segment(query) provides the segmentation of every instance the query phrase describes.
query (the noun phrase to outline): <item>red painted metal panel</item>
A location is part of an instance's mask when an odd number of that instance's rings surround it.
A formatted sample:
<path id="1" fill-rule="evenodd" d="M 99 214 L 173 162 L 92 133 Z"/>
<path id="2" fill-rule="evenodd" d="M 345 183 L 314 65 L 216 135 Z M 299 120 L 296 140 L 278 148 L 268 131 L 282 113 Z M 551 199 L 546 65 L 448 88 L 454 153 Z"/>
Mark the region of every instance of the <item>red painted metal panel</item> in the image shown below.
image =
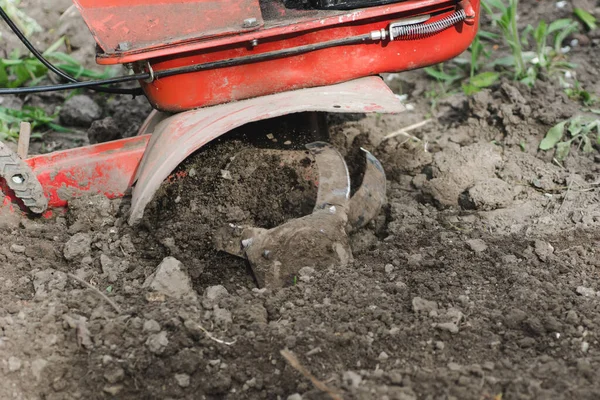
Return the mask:
<path id="1" fill-rule="evenodd" d="M 110 198 L 121 197 L 131 186 L 138 166 L 148 142 L 150 134 L 131 138 L 37 156 L 32 157 L 26 160 L 44 189 L 45 194 L 49 201 L 49 208 L 63 207 L 67 205 L 69 199 L 79 197 L 85 194 L 101 193 Z M 16 204 L 16 199 L 9 195 L 4 197 L 4 205 Z M 3 189 L 4 194 L 9 192 Z"/>
<path id="2" fill-rule="evenodd" d="M 294 56 L 256 63 L 185 74 L 156 80 L 152 83 L 141 82 L 147 96 L 156 108 L 175 112 L 301 88 L 328 85 L 376 74 L 414 69 L 434 64 L 455 57 L 468 48 L 476 33 L 477 25 L 476 19 L 473 24 L 460 23 L 438 34 L 418 39 L 334 47 Z M 153 60 L 152 65 L 155 71 L 195 64 L 235 58 L 330 40 L 360 35 L 376 30 L 387 28 L 393 19 L 388 18 L 336 25 L 324 30 L 315 30 L 304 34 L 288 35 L 280 40 L 262 43 L 250 51 L 247 46 L 223 47 L 218 50 L 192 52 L 175 57 Z M 438 19 L 450 13 L 445 13 L 434 18 Z"/>
<path id="3" fill-rule="evenodd" d="M 331 27 L 379 19 L 397 19 L 438 10 L 437 11 L 456 6 L 458 0 L 410 0 L 382 6 L 346 11 L 289 10 L 282 6 L 275 0 L 268 3 L 264 9 L 266 21 L 263 28 L 255 31 L 241 33 L 231 36 L 213 38 L 209 40 L 193 40 L 177 42 L 171 41 L 154 47 L 136 48 L 129 51 L 119 52 L 109 51 L 97 55 L 97 62 L 102 65 L 121 64 L 181 54 L 205 49 L 205 50 L 234 45 L 246 47 L 248 43 L 254 39 L 264 42 L 284 39 L 289 35 L 306 33 L 310 31 L 323 31 L 320 42 L 328 39 L 327 32 L 323 30 Z M 473 4 L 479 9 L 479 0 L 472 0 Z"/>
<path id="4" fill-rule="evenodd" d="M 163 46 L 193 39 L 205 38 L 257 29 L 263 24 L 258 0 L 112 0 L 74 0 L 100 47 L 107 53 L 113 53 L 117 51 L 132 51 Z M 256 25 L 243 29 L 243 21 L 249 18 L 256 18 Z"/>

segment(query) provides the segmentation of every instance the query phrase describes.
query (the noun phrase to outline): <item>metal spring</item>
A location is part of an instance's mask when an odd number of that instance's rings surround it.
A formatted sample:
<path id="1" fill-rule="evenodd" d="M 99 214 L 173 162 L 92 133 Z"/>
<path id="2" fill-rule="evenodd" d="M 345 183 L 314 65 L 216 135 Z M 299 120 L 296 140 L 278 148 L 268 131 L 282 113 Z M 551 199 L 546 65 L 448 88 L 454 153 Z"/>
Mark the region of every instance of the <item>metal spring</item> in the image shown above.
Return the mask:
<path id="1" fill-rule="evenodd" d="M 452 14 L 435 22 L 428 24 L 423 23 L 421 24 L 409 25 L 394 27 L 394 34 L 393 32 L 394 39 L 416 39 L 432 35 L 440 32 L 466 19 L 466 14 L 464 10 L 460 9 Z"/>

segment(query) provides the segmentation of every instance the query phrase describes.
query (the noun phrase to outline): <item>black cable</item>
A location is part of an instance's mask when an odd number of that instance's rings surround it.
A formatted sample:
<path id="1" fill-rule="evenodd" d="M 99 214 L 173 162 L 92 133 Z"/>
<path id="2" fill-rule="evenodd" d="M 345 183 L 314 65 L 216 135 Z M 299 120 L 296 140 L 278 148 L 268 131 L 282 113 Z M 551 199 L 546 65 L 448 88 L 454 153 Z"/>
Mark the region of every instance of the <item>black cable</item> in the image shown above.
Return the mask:
<path id="1" fill-rule="evenodd" d="M 0 8 L 0 15 L 14 33 L 30 52 L 46 67 L 55 74 L 72 83 L 83 83 L 60 70 L 47 60 L 31 43 L 1 7 Z M 100 92 L 118 94 L 140 95 L 143 93 L 141 88 L 132 89 L 112 88 L 105 88 L 99 87 L 95 84 L 91 86 L 84 86 L 92 90 Z M 23 91 L 19 93 L 28 93 Z"/>
<path id="2" fill-rule="evenodd" d="M 352 37 L 332 40 L 330 41 L 307 45 L 248 56 L 192 65 L 154 72 L 153 75 L 149 73 L 139 73 L 139 74 L 99 81 L 71 83 L 69 84 L 35 87 L 25 87 L 10 89 L 0 89 L 0 95 L 5 94 L 34 93 L 46 91 L 51 91 L 66 90 L 85 87 L 102 84 L 106 84 L 124 82 L 134 80 L 146 80 L 154 77 L 155 79 L 193 72 L 235 66 L 289 56 L 296 55 L 323 49 L 345 45 L 356 44 L 372 41 L 370 33 Z"/>
<path id="3" fill-rule="evenodd" d="M 328 48 L 361 43 L 371 41 L 371 33 L 352 37 L 339 39 L 313 44 L 306 45 L 248 56 L 192 65 L 154 72 L 155 78 L 169 77 L 175 75 L 200 71 L 234 66 L 263 61 L 276 58 L 281 58 L 305 53 Z"/>
<path id="4" fill-rule="evenodd" d="M 43 86 L 11 88 L 0 88 L 0 95 L 40 93 L 83 88 L 95 88 L 99 85 L 103 85 L 120 83 L 132 81 L 150 79 L 150 73 L 141 73 L 138 74 L 113 78 L 104 80 L 80 82 Z"/>

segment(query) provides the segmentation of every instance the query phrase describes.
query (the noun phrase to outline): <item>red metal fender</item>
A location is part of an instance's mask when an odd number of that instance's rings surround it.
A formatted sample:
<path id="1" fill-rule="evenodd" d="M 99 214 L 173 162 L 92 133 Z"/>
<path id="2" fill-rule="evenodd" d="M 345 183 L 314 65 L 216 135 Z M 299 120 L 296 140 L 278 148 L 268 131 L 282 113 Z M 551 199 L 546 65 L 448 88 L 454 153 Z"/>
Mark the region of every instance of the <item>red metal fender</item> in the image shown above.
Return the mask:
<path id="1" fill-rule="evenodd" d="M 356 80 L 334 85 L 286 92 L 199 109 L 178 114 L 164 120 L 157 125 L 147 147 L 137 172 L 134 188 L 129 223 L 134 224 L 141 220 L 144 210 L 162 183 L 180 163 L 197 150 L 209 142 L 233 129 L 253 121 L 263 120 L 297 112 L 314 111 L 346 113 L 366 113 L 370 112 L 397 113 L 404 111 L 404 107 L 392 92 L 379 77 L 364 77 Z"/>
<path id="2" fill-rule="evenodd" d="M 42 186 L 50 208 L 62 207 L 66 206 L 69 200 L 88 194 L 101 193 L 110 198 L 122 197 L 131 186 L 137 169 L 149 139 L 150 135 L 144 135 L 125 139 L 31 157 L 25 160 Z M 0 214 L 6 211 L 14 211 L 13 204 L 18 203 L 10 191 L 0 185 L 0 192 L 4 192 L 5 196 L 3 203 L 4 207 L 0 207 Z M 49 216 L 53 213 L 49 210 L 45 215 Z"/>

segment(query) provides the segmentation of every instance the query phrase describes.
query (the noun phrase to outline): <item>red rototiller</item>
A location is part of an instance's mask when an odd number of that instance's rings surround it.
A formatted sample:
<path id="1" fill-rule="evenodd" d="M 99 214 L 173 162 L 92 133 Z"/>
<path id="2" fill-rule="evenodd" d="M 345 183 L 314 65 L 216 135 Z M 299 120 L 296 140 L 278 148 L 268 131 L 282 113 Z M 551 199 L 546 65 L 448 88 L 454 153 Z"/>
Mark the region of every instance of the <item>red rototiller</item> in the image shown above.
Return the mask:
<path id="1" fill-rule="evenodd" d="M 35 214 L 47 213 L 54 208 L 67 206 L 70 199 L 90 193 L 102 193 L 111 198 L 122 196 L 131 189 L 132 201 L 129 222 L 133 224 L 140 220 L 146 206 L 162 183 L 184 159 L 212 140 L 244 124 L 294 113 L 313 111 L 336 113 L 399 113 L 404 107 L 377 75 L 419 68 L 447 60 L 466 50 L 477 32 L 480 0 L 90 0 L 74 0 L 97 43 L 97 62 L 104 65 L 123 64 L 133 72 L 129 75 L 97 82 L 79 82 L 53 67 L 35 50 L 3 12 L 3 16 L 32 52 L 68 82 L 63 84 L 36 88 L 0 89 L 0 94 L 70 89 L 84 87 L 116 93 L 132 93 L 130 89 L 115 88 L 108 85 L 137 80 L 144 94 L 155 108 L 136 137 L 33 157 L 22 160 L 0 143 L 0 172 L 4 180 L 4 210 L 26 209 Z M 378 212 L 385 195 L 385 176 L 377 160 L 369 154 L 363 185 L 350 200 L 348 173 L 343 159 L 331 146 L 321 143 L 309 145 L 319 167 L 319 197 L 315 211 L 335 207 L 353 227 L 361 227 Z M 361 206 L 352 206 L 353 198 L 362 196 Z"/>

